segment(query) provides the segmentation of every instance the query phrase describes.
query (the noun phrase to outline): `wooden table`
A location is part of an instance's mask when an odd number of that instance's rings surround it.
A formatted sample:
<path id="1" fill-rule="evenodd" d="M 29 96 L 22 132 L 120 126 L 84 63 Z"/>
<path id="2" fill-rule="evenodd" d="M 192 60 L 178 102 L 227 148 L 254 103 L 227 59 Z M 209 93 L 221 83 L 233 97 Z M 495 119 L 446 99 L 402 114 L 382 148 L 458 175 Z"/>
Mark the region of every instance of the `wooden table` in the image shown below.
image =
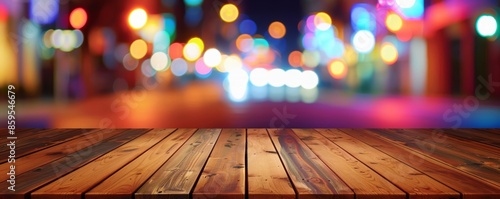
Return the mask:
<path id="1" fill-rule="evenodd" d="M 419 129 L 198 129 L 23 129 L 17 131 L 16 150 L 16 181 L 15 192 L 8 190 L 8 175 L 0 175 L 1 189 L 0 198 L 60 198 L 75 199 L 88 198 L 92 199 L 137 198 L 249 198 L 253 199 L 290 198 L 482 198 L 500 198 L 500 129 L 447 129 L 441 130 Z M 2 159 L 0 170 L 5 173 L 11 164 Z M 0 151 L 2 157 L 8 157 L 9 149 L 3 146 Z M 7 135 L 6 129 L 0 129 L 0 134 Z"/>

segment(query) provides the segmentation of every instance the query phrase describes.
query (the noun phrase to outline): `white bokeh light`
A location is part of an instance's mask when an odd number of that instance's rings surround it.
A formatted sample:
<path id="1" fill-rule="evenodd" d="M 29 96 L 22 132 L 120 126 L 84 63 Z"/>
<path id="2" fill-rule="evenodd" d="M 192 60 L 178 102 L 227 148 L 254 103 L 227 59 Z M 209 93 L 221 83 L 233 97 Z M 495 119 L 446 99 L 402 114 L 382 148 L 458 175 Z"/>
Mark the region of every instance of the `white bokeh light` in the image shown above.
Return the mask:
<path id="1" fill-rule="evenodd" d="M 375 36 L 369 31 L 365 30 L 361 30 L 357 32 L 356 32 L 354 36 L 353 35 L 352 43 L 355 50 L 360 53 L 368 53 L 372 51 L 375 45 Z"/>
<path id="2" fill-rule="evenodd" d="M 302 88 L 309 89 L 311 89 L 317 87 L 318 83 L 319 83 L 319 79 L 316 73 L 313 71 L 307 70 L 309 71 L 303 71 L 301 77 L 301 84 Z"/>
<path id="3" fill-rule="evenodd" d="M 252 70 L 250 74 L 250 81 L 254 86 L 263 87 L 261 86 L 266 86 L 268 83 L 268 72 L 266 69 L 262 68 L 256 68 Z"/>
<path id="4" fill-rule="evenodd" d="M 274 87 L 280 87 L 285 85 L 285 79 L 286 79 L 285 75 L 285 71 L 281 69 L 277 68 L 278 69 L 273 69 L 269 71 L 268 81 L 269 85 L 273 86 Z"/>

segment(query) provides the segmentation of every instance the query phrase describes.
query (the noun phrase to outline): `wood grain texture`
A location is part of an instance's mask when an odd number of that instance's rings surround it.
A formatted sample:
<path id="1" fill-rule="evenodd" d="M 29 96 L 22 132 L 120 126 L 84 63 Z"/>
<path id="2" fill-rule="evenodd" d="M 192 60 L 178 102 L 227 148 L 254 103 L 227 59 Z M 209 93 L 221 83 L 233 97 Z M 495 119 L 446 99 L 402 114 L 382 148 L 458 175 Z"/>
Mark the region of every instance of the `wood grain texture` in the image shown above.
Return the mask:
<path id="1" fill-rule="evenodd" d="M 223 129 L 219 137 L 196 185 L 192 194 L 192 199 L 218 198 L 233 199 L 244 199 L 245 195 L 246 163 L 245 165 L 246 143 L 246 129 Z"/>
<path id="2" fill-rule="evenodd" d="M 486 129 L 443 129 L 442 131 L 446 133 L 446 135 L 459 139 L 479 142 L 497 147 L 500 147 L 500 134 L 494 133 L 494 131 Z"/>
<path id="3" fill-rule="evenodd" d="M 402 199 L 406 198 L 406 193 L 402 191 L 377 173 L 330 141 L 313 129 L 292 129 L 302 141 L 331 169 L 350 187 L 354 190 L 357 199 Z"/>
<path id="4" fill-rule="evenodd" d="M 268 129 L 269 133 L 278 153 L 279 154 L 297 193 L 299 199 L 308 198 L 354 198 L 354 194 L 351 189 L 314 154 L 290 129 Z"/>
<path id="5" fill-rule="evenodd" d="M 295 199 L 296 197 L 293 187 L 274 146 L 266 130 L 264 129 L 247 129 L 247 161 L 248 199 Z"/>
<path id="6" fill-rule="evenodd" d="M 85 194 L 85 199 L 132 199 L 135 191 L 151 177 L 155 171 L 156 171 L 192 136 L 196 129 L 179 129 L 173 133 L 130 163 L 125 166 L 94 188 Z"/>
<path id="7" fill-rule="evenodd" d="M 55 146 L 45 149 L 36 152 L 17 159 L 16 160 L 16 172 L 18 175 L 33 169 L 40 166 L 51 162 L 85 148 L 91 146 L 95 144 L 111 137 L 117 135 L 122 132 L 118 131 L 90 130 L 81 136 L 77 138 Z M 0 171 L 7 171 L 10 165 L 9 163 L 0 164 Z M 0 181 L 5 181 L 9 177 L 6 175 L 0 175 Z"/>
<path id="8" fill-rule="evenodd" d="M 443 184 L 433 179 L 421 172 L 368 145 L 337 129 L 318 129 L 318 131 L 334 143 L 379 174 L 383 176 L 398 187 L 407 193 L 410 199 L 422 198 L 426 198 L 430 199 L 435 198 L 459 198 L 460 194 Z"/>
<path id="9" fill-rule="evenodd" d="M 80 129 L 71 129 L 73 130 L 64 131 L 57 134 L 59 135 L 38 139 L 39 140 L 34 140 L 34 142 L 22 142 L 24 141 L 19 142 L 20 145 L 16 148 L 16 153 L 18 157 L 22 157 L 24 156 L 40 150 L 48 148 L 80 137 L 85 133 L 89 131 L 88 130 Z"/>
<path id="10" fill-rule="evenodd" d="M 56 130 L 52 130 L 40 131 L 40 135 L 35 134 L 26 136 L 30 138 L 22 139 L 26 137 L 18 136 L 18 140 L 15 140 L 16 144 L 16 157 L 18 158 L 51 146 L 59 144 L 69 140 L 74 139 L 82 135 L 86 131 L 79 129 L 73 129 L 65 130 L 60 129 Z M 9 153 L 8 147 L 4 147 L 2 152 L 0 152 L 1 157 L 7 157 Z M 7 161 L 2 159 L 1 164 Z"/>
<path id="11" fill-rule="evenodd" d="M 27 198 L 29 193 L 42 186 L 63 176 L 92 161 L 98 157 L 109 152 L 110 151 L 139 136 L 148 131 L 144 129 L 124 130 L 115 130 L 107 129 L 106 131 L 118 131 L 122 133 L 109 139 L 101 141 L 96 144 L 79 150 L 65 156 L 57 160 L 38 167 L 22 174 L 16 176 L 16 181 L 21 183 L 16 183 L 15 192 L 12 192 L 6 189 L 0 189 L 0 198 L 13 199 L 23 199 Z M 7 187 L 9 182 L 4 181 L 0 182 L 0 186 Z"/>
<path id="12" fill-rule="evenodd" d="M 135 199 L 172 198 L 184 198 L 188 199 L 193 188 L 219 136 L 221 129 L 199 129 L 157 172 L 135 193 Z"/>
<path id="13" fill-rule="evenodd" d="M 500 198 L 500 187 L 488 183 L 482 179 L 466 173 L 432 158 L 430 158 L 392 140 L 368 130 L 359 130 L 348 131 L 349 135 L 361 140 L 367 144 L 382 151 L 383 152 L 416 169 L 458 191 L 463 195 L 463 198 L 476 199 Z"/>
<path id="14" fill-rule="evenodd" d="M 435 158 L 464 171 L 477 175 L 494 183 L 500 182 L 500 153 L 500 148 L 487 145 L 468 140 L 460 140 L 446 135 L 449 130 L 446 130 L 441 133 L 429 130 L 420 130 L 406 129 L 404 130 L 375 130 L 375 132 L 401 142 L 405 145 L 430 157 Z"/>
<path id="15" fill-rule="evenodd" d="M 175 129 L 163 129 L 165 130 L 154 129 L 130 141 L 125 144 L 85 165 L 67 175 L 64 176 L 51 183 L 32 193 L 31 196 L 34 199 L 55 199 L 59 198 L 72 199 L 80 199 L 84 192 L 89 190 L 96 185 L 104 180 L 112 174 L 156 144 L 170 134 Z"/>

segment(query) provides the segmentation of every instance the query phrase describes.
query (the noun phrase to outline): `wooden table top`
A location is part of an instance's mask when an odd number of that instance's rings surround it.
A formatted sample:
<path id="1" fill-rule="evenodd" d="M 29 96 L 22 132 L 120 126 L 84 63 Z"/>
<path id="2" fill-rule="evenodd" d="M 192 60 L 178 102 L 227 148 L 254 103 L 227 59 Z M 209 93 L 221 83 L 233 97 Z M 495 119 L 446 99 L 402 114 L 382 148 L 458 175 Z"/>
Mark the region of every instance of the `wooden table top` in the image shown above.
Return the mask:
<path id="1" fill-rule="evenodd" d="M 22 129 L 17 131 L 15 173 L 15 191 L 7 190 L 9 175 L 0 175 L 0 198 L 10 199 L 23 198 L 43 199 L 62 198 L 72 199 L 173 198 L 253 198 L 257 199 L 294 198 L 500 198 L 500 129 L 444 129 L 440 130 L 422 129 Z M 0 170 L 8 172 L 12 164 L 2 159 Z M 1 157 L 9 157 L 10 150 L 7 146 L 0 149 Z M 0 134 L 7 134 L 7 129 L 0 129 Z"/>

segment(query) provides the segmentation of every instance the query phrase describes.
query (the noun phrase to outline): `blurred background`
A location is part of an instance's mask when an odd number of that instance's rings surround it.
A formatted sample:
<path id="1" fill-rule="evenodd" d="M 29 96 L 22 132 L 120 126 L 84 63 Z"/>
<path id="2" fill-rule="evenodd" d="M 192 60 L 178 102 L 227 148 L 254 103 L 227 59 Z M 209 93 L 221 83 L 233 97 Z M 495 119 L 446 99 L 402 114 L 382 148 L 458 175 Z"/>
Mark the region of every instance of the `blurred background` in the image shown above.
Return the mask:
<path id="1" fill-rule="evenodd" d="M 16 94 L 16 127 L 97 128 L 178 127 L 350 127 L 376 128 L 500 127 L 500 34 L 498 30 L 500 3 L 495 0 L 230 0 L 0 0 L 0 91 L 7 94 L 7 85 L 14 85 Z M 7 96 L 2 94 L 0 112 L 7 113 Z M 1 127 L 6 127 L 7 115 L 0 116 Z"/>

